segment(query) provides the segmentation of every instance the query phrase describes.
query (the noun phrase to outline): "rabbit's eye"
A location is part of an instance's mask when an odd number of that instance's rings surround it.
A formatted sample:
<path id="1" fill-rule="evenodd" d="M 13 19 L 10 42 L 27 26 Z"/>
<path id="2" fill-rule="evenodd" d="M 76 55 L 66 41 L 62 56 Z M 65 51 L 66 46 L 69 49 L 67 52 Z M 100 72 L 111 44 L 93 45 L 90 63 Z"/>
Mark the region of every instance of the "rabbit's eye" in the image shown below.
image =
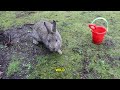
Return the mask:
<path id="1" fill-rule="evenodd" d="M 57 43 L 57 38 L 56 41 Z"/>

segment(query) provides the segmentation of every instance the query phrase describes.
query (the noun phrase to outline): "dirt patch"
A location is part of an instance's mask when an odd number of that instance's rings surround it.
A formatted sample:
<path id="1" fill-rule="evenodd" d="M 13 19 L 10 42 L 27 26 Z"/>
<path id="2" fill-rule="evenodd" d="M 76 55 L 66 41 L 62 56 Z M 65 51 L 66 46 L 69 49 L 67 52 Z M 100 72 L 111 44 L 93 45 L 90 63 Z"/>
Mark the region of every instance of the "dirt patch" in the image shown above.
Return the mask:
<path id="1" fill-rule="evenodd" d="M 87 67 L 89 64 L 89 59 L 87 58 L 83 61 L 83 65 L 82 72 L 85 74 L 89 73 L 88 67 Z"/>
<path id="2" fill-rule="evenodd" d="M 85 58 L 82 62 L 82 66 L 83 66 L 81 70 L 80 71 L 81 79 L 86 79 L 90 78 L 93 79 L 100 79 L 101 77 L 99 73 L 95 70 L 92 68 L 87 67 L 89 66 L 90 62 L 89 58 Z"/>
<path id="3" fill-rule="evenodd" d="M 104 57 L 101 57 L 105 59 L 104 60 L 110 65 L 112 66 L 110 67 L 119 67 L 120 61 L 119 63 L 120 59 L 120 56 L 110 56 L 109 54 L 105 53 Z"/>
<path id="4" fill-rule="evenodd" d="M 26 24 L 20 27 L 15 28 L 15 27 L 12 28 L 4 31 L 4 34 L 1 34 L 1 38 L 2 38 L 0 42 L 0 72 L 3 72 L 0 77 L 4 79 L 23 79 L 27 77 L 31 71 L 32 70 L 33 70 L 35 65 L 37 64 L 36 57 L 37 56 L 41 56 L 39 55 L 43 56 L 51 53 L 50 52 L 47 48 L 45 48 L 44 44 L 34 45 L 32 42 L 33 38 L 31 36 L 32 26 L 34 25 L 30 24 Z M 10 62 L 15 55 L 17 59 L 18 58 L 22 59 L 21 60 L 20 69 L 20 71 L 15 73 L 8 77 L 6 74 L 8 66 Z M 6 36 L 10 36 L 8 35 L 12 36 L 10 37 L 10 41 L 11 45 L 9 46 L 5 46 L 5 43 L 9 42 L 9 37 L 4 37 Z M 31 67 L 32 68 L 28 68 L 28 63 Z M 6 42 L 3 41 L 7 40 L 6 41 Z"/>
<path id="5" fill-rule="evenodd" d="M 120 56 L 113 56 L 107 53 L 107 50 L 110 49 L 115 49 L 116 44 L 115 41 L 114 41 L 111 39 L 106 39 L 103 44 L 104 48 L 105 52 L 104 50 L 104 55 L 102 56 L 98 55 L 98 58 L 105 60 L 110 66 L 111 64 L 111 67 L 115 67 L 119 65 L 117 64 L 119 60 L 120 62 Z"/>
<path id="6" fill-rule="evenodd" d="M 83 79 L 87 79 L 88 77 L 89 72 L 89 68 L 88 68 L 90 61 L 89 63 L 89 58 L 86 57 L 82 62 L 82 67 L 83 65 L 81 72 L 81 78 Z"/>
<path id="7" fill-rule="evenodd" d="M 80 74 L 81 79 L 87 79 L 88 78 L 89 70 L 88 66 L 89 66 L 90 61 L 88 55 L 86 51 L 77 47 L 73 48 L 72 47 L 72 51 L 75 53 L 79 53 L 77 54 L 82 55 L 84 56 L 84 59 L 82 61 L 82 69 L 78 71 Z"/>
<path id="8" fill-rule="evenodd" d="M 115 45 L 115 44 L 112 39 L 106 39 L 103 44 L 103 46 L 107 47 L 108 48 L 114 47 Z"/>

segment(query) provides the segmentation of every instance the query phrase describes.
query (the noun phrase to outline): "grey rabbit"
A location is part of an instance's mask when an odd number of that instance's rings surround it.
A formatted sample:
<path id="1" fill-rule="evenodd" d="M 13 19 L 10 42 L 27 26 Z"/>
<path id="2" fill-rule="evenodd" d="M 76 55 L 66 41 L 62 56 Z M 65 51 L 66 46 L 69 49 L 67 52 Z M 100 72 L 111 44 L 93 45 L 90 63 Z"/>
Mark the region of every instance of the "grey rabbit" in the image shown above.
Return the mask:
<path id="1" fill-rule="evenodd" d="M 59 52 L 57 53 L 62 54 L 61 48 L 62 44 L 62 39 L 60 34 L 57 29 L 56 21 L 54 19 L 52 22 L 44 21 L 40 21 L 34 24 L 33 28 L 32 37 L 34 38 L 33 41 L 34 44 L 38 44 L 38 42 L 43 42 L 48 49 L 52 52 Z"/>

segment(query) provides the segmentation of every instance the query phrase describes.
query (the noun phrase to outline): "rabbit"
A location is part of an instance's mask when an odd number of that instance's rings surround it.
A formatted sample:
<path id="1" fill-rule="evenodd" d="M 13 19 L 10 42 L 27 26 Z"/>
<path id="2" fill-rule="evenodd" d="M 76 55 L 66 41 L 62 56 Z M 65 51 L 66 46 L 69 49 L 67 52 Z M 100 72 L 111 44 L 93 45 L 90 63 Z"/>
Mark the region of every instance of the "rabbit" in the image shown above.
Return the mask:
<path id="1" fill-rule="evenodd" d="M 34 24 L 33 27 L 32 38 L 33 36 L 33 42 L 34 44 L 38 44 L 38 42 L 42 42 L 51 52 L 59 52 L 57 53 L 62 54 L 61 48 L 62 44 L 62 39 L 60 34 L 57 29 L 56 21 L 54 19 L 52 22 L 44 21 L 40 21 Z"/>

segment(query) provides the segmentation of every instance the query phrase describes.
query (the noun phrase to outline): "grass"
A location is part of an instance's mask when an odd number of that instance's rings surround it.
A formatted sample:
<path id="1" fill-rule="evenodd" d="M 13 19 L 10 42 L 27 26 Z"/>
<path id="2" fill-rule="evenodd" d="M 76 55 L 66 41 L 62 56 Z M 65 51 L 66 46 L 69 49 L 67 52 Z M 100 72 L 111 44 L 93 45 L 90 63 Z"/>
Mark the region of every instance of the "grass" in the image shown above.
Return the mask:
<path id="1" fill-rule="evenodd" d="M 16 13 L 18 13 L 13 11 L 11 12 L 1 12 L 0 15 L 0 26 L 5 28 L 3 29 L 5 29 L 9 28 L 13 26 L 17 26 L 21 25 L 25 23 L 34 23 L 42 19 L 47 20 L 53 20 L 53 19 L 57 21 L 58 28 L 61 34 L 63 40 L 63 44 L 62 49 L 63 53 L 64 54 L 60 55 L 54 53 L 47 56 L 41 57 L 43 56 L 37 56 L 36 59 L 38 63 L 34 69 L 34 71 L 30 74 L 28 78 L 38 78 L 47 79 L 45 78 L 52 79 L 79 79 L 83 77 L 86 75 L 87 79 L 96 78 L 104 79 L 113 78 L 120 78 L 120 70 L 119 65 L 120 67 L 120 60 L 119 62 L 120 54 L 120 32 L 119 34 L 120 29 L 120 25 L 119 20 L 120 22 L 120 16 L 119 18 L 120 12 L 118 11 L 72 11 L 68 12 L 64 11 L 39 11 L 41 12 L 36 11 L 35 13 L 28 15 L 29 14 L 22 16 L 24 17 L 16 18 Z M 89 23 L 94 19 L 99 16 L 103 17 L 107 19 L 109 23 L 109 31 L 105 37 L 105 40 L 109 40 L 114 44 L 107 45 L 103 44 L 99 45 L 94 45 L 91 41 L 91 32 L 88 26 Z M 17 68 L 19 63 L 20 62 L 16 61 L 12 63 L 11 63 L 8 69 L 8 74 L 15 72 L 16 68 L 16 66 Z M 62 68 L 60 67 L 64 68 L 64 71 L 60 72 L 56 72 L 56 68 Z M 87 69 L 85 68 L 89 69 L 87 74 L 83 74 L 83 69 Z M 85 66 L 84 66 L 83 62 L 87 62 L 86 61 L 90 62 Z M 100 22 L 104 23 L 104 21 L 98 21 L 98 25 Z M 115 57 L 119 57 L 119 58 L 118 58 Z"/>
<path id="2" fill-rule="evenodd" d="M 13 74 L 19 72 L 20 68 L 20 60 L 17 58 L 15 57 L 14 56 L 9 64 L 7 71 L 7 76 L 15 75 Z"/>

